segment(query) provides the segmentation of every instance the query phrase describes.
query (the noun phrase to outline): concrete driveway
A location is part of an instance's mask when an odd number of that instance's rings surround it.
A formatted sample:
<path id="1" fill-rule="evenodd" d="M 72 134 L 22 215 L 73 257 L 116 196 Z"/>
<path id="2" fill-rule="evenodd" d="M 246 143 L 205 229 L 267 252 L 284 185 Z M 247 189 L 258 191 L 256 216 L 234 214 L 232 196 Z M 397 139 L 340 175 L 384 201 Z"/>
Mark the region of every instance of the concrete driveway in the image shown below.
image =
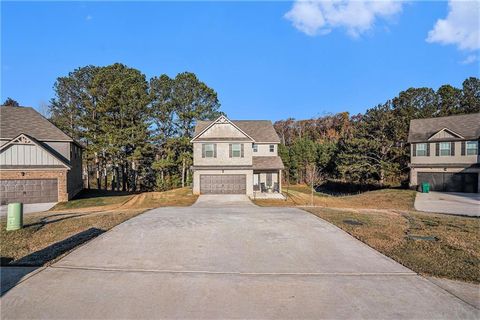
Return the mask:
<path id="1" fill-rule="evenodd" d="M 40 212 L 46 211 L 50 210 L 53 206 L 55 206 L 56 202 L 52 202 L 54 203 L 45 203 L 25 204 L 23 206 L 23 212 L 24 214 Z M 0 217 L 3 217 L 7 215 L 8 211 L 8 205 L 3 205 L 1 206 L 0 207 Z"/>
<path id="2" fill-rule="evenodd" d="M 96 319 L 103 318 L 229 319 L 236 318 L 265 319 L 407 319 L 474 319 L 480 316 L 478 310 L 429 281 L 358 241 L 329 223 L 298 209 L 288 208 L 260 208 L 245 202 L 236 206 L 220 207 L 210 197 L 211 207 L 203 207 L 209 199 L 201 197 L 200 202 L 189 208 L 161 208 L 149 211 L 118 226 L 71 253 L 58 262 L 24 281 L 8 292 L 2 299 L 2 318 Z"/>
<path id="3" fill-rule="evenodd" d="M 480 215 L 480 194 L 476 193 L 458 193 L 436 192 L 431 192 L 427 193 L 417 193 L 414 206 L 416 210 L 429 212 L 444 213 L 456 215 L 474 216 L 479 217 Z"/>

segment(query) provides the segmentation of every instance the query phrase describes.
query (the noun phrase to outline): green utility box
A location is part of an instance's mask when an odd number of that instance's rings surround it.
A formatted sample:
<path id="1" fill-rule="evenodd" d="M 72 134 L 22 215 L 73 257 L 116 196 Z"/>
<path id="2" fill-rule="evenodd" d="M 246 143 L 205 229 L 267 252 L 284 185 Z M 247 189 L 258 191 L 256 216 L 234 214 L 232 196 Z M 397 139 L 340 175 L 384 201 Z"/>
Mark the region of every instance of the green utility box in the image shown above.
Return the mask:
<path id="1" fill-rule="evenodd" d="M 422 183 L 422 193 L 429 193 L 430 189 L 430 187 L 429 183 L 424 183 L 426 182 Z"/>
<path id="2" fill-rule="evenodd" d="M 23 226 L 23 204 L 21 203 L 9 203 L 8 206 L 7 221 L 7 225 L 6 230 L 9 231 L 17 230 L 22 228 Z"/>

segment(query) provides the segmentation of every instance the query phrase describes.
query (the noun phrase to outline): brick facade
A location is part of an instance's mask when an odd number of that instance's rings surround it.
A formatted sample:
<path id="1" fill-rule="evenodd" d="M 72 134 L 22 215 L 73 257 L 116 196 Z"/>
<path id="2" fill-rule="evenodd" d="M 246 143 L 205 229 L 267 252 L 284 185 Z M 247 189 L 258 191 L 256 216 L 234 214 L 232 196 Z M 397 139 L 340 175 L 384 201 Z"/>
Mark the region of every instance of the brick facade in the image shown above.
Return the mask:
<path id="1" fill-rule="evenodd" d="M 26 170 L 22 171 L 18 170 L 0 170 L 0 179 L 3 180 L 29 179 L 57 179 L 58 185 L 58 202 L 69 201 L 69 196 L 67 188 L 67 169 L 64 170 L 61 169 L 57 170 Z"/>

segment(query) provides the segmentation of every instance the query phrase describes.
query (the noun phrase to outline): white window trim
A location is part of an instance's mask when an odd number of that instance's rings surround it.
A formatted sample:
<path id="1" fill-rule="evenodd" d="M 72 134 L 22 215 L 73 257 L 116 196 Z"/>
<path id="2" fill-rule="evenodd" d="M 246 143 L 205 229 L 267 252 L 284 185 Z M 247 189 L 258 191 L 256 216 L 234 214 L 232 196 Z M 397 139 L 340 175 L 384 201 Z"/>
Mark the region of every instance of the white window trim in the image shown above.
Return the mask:
<path id="1" fill-rule="evenodd" d="M 214 149 L 215 149 L 214 144 L 205 144 L 205 158 L 214 158 L 215 154 Z M 207 150 L 209 149 L 210 146 L 211 148 L 211 150 Z M 211 155 L 209 155 L 209 152 L 211 152 Z"/>
<path id="2" fill-rule="evenodd" d="M 253 152 L 258 152 L 258 144 L 253 143 L 252 146 Z"/>
<path id="3" fill-rule="evenodd" d="M 274 144 L 270 144 L 269 147 L 269 152 L 275 152 L 275 145 Z"/>
<path id="4" fill-rule="evenodd" d="M 240 158 L 241 156 L 241 144 L 232 144 L 232 158 Z M 235 152 L 238 152 L 238 155 L 235 154 Z M 238 150 L 235 148 L 238 147 Z"/>
<path id="5" fill-rule="evenodd" d="M 452 151 L 451 148 L 451 143 L 449 142 L 441 142 L 439 146 L 439 155 L 442 156 L 451 156 Z M 442 154 L 442 150 L 443 152 L 444 150 L 448 150 L 448 154 Z M 442 146 L 448 146 L 448 148 L 442 148 Z"/>
<path id="6" fill-rule="evenodd" d="M 427 144 L 425 143 L 420 143 L 416 144 L 416 156 L 427 156 Z M 418 153 L 420 152 L 424 153 L 422 154 Z M 421 147 L 423 148 L 420 148 Z"/>
<path id="7" fill-rule="evenodd" d="M 466 148 L 465 154 L 467 155 L 477 155 L 478 153 L 478 141 L 467 141 L 466 144 L 465 148 Z M 471 153 L 469 154 L 469 150 L 474 150 L 474 153 Z M 475 147 L 470 147 L 473 145 Z"/>

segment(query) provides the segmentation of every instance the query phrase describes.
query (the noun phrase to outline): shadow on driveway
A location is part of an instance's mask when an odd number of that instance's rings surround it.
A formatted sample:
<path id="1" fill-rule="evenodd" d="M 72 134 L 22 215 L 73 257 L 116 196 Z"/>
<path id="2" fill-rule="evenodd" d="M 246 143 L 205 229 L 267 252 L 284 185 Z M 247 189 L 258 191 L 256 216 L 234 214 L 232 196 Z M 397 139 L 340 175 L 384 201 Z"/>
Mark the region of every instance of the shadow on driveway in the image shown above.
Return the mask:
<path id="1" fill-rule="evenodd" d="M 1 291 L 0 296 L 2 296 L 17 284 L 29 274 L 35 271 L 48 262 L 54 259 L 80 245 L 92 239 L 105 232 L 105 230 L 96 228 L 91 228 L 37 251 L 16 260 L 6 257 L 1 257 L 1 272 L 0 276 L 1 280 Z"/>

